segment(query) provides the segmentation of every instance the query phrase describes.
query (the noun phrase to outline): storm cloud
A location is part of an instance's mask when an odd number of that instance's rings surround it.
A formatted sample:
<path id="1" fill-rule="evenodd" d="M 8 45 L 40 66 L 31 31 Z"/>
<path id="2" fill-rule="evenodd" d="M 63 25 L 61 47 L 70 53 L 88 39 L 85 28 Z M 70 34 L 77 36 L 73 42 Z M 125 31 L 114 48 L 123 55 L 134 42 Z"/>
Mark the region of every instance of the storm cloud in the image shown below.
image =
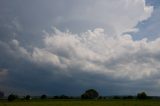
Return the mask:
<path id="1" fill-rule="evenodd" d="M 140 31 L 137 26 L 141 22 L 146 21 L 151 17 L 154 10 L 152 6 L 146 5 L 145 0 L 103 0 L 99 1 L 85 0 L 80 0 L 76 1 L 70 0 L 66 1 L 62 0 L 57 1 L 53 0 L 48 0 L 44 1 L 40 0 L 29 1 L 22 1 L 16 0 L 13 2 L 5 1 L 1 1 L 4 6 L 1 7 L 0 14 L 1 14 L 0 19 L 0 34 L 0 48 L 1 52 L 0 59 L 0 77 L 1 89 L 8 93 L 15 92 L 21 94 L 25 94 L 29 93 L 36 94 L 46 93 L 50 95 L 58 95 L 62 94 L 73 95 L 80 95 L 83 90 L 89 88 L 94 88 L 100 91 L 101 95 L 130 94 L 135 94 L 142 89 L 152 94 L 156 94 L 159 84 L 159 69 L 160 51 L 158 48 L 160 44 L 160 38 L 157 37 L 156 39 L 151 41 L 146 38 L 136 40 L 135 41 L 130 33 Z"/>

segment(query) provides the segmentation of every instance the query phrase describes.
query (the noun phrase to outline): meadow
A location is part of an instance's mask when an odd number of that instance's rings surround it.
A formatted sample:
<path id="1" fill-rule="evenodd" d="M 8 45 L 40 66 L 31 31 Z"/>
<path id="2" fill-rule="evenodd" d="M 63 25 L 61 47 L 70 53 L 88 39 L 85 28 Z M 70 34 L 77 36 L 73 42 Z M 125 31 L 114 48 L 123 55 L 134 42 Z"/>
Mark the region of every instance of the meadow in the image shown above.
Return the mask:
<path id="1" fill-rule="evenodd" d="M 160 106 L 160 100 L 43 100 L 45 101 L 41 100 L 36 101 L 32 100 L 29 100 L 31 101 L 15 101 L 11 102 L 5 101 L 0 101 L 0 106 Z"/>

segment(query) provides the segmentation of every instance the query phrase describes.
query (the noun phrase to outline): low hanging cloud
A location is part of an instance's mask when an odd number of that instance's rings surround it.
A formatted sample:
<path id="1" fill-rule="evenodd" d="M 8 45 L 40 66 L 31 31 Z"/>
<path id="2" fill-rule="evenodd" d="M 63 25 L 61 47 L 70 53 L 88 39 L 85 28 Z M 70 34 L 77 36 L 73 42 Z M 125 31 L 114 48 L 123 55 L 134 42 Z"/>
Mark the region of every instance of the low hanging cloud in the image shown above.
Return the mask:
<path id="1" fill-rule="evenodd" d="M 158 49 L 160 42 L 160 37 L 153 41 L 149 41 L 145 38 L 141 40 L 135 41 L 133 40 L 131 35 L 126 34 L 119 36 L 110 36 L 104 33 L 104 29 L 98 28 L 92 31 L 90 29 L 86 32 L 79 34 L 74 34 L 68 31 L 62 32 L 55 28 L 53 33 L 46 33 L 45 31 L 45 36 L 43 40 L 43 47 L 39 48 L 40 47 L 33 47 L 32 51 L 28 51 L 28 50 L 21 46 L 20 42 L 14 39 L 8 44 L 0 41 L 1 47 L 5 48 L 4 52 L 8 53 L 12 58 L 11 62 L 17 60 L 20 62 L 27 61 L 22 64 L 14 66 L 12 72 L 3 70 L 0 71 L 0 75 L 3 76 L 11 75 L 12 77 L 21 75 L 32 80 L 37 81 L 44 77 L 47 80 L 41 80 L 40 83 L 44 82 L 45 83 L 48 81 L 63 82 L 63 79 L 68 78 L 74 79 L 76 81 L 73 83 L 79 83 L 83 85 L 90 82 L 82 82 L 88 80 L 92 80 L 89 78 L 85 78 L 84 75 L 90 76 L 94 75 L 94 82 L 105 84 L 104 83 L 106 79 L 107 78 L 114 81 L 118 79 L 124 79 L 128 81 L 142 81 L 146 79 L 151 79 L 154 83 L 159 84 L 158 75 L 160 67 L 159 65 L 160 55 L 160 49 Z M 36 72 L 39 73 L 37 78 L 35 79 Z M 27 68 L 25 70 L 24 68 L 26 64 Z M 31 65 L 31 69 L 27 67 Z M 40 68 L 34 68 L 38 66 Z M 24 75 L 24 73 L 29 73 Z"/>

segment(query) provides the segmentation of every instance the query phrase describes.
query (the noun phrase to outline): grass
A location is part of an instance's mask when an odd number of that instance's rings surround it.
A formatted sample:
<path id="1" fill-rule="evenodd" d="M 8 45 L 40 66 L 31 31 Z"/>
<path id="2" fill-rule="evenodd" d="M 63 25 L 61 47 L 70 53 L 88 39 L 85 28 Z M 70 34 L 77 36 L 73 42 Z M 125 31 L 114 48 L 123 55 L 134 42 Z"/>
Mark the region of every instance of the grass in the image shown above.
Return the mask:
<path id="1" fill-rule="evenodd" d="M 16 101 L 12 102 L 2 101 L 0 102 L 0 106 L 160 106 L 160 100 L 42 100 L 36 101 L 33 100 L 29 101 Z"/>

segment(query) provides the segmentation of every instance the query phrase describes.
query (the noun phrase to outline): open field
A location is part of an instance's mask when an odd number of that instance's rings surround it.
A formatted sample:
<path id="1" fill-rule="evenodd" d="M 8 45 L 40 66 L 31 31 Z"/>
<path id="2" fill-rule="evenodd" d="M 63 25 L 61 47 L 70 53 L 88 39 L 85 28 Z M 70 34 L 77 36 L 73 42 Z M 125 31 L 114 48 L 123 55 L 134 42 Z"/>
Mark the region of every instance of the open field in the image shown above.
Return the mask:
<path id="1" fill-rule="evenodd" d="M 41 101 L 16 101 L 12 102 L 2 101 L 0 102 L 0 106 L 160 106 L 160 100 L 97 100 L 93 101 L 89 100 L 47 100 L 43 101 L 43 100 Z"/>

